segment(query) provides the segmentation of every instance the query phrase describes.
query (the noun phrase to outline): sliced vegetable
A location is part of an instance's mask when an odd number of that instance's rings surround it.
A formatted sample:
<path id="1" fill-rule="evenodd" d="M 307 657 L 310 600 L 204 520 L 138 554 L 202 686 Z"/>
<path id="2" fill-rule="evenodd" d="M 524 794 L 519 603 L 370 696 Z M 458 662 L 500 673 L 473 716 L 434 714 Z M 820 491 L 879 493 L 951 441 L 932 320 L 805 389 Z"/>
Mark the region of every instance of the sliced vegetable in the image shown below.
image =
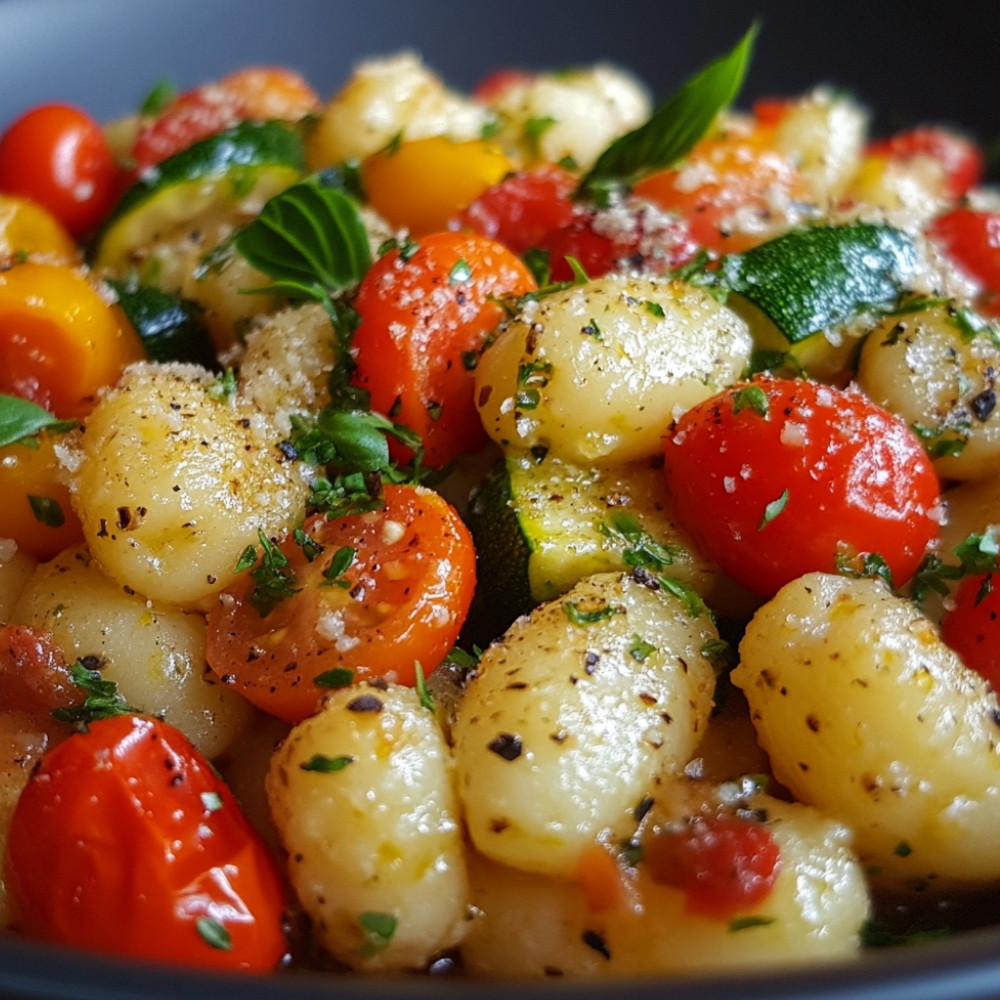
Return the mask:
<path id="1" fill-rule="evenodd" d="M 473 595 L 476 562 L 470 536 L 454 509 L 438 495 L 421 487 L 386 485 L 383 509 L 329 521 L 322 514 L 309 519 L 301 532 L 277 545 L 268 541 L 254 569 L 209 612 L 207 658 L 211 668 L 261 709 L 294 723 L 313 714 L 325 689 L 356 679 L 382 677 L 413 686 L 418 662 L 427 674 L 439 664 L 458 637 Z"/>
<path id="2" fill-rule="evenodd" d="M 48 259 L 62 263 L 76 263 L 80 257 L 80 252 L 72 236 L 61 222 L 45 208 L 33 201 L 13 195 L 0 195 L 0 259 L 15 260 L 22 259 L 30 255 L 43 255 Z"/>
<path id="3" fill-rule="evenodd" d="M 248 824 L 234 798 L 211 766 L 177 730 L 158 720 L 129 714 L 92 722 L 87 730 L 71 736 L 47 753 L 18 801 L 10 828 L 4 874 L 22 932 L 45 941 L 145 959 L 210 968 L 267 971 L 277 968 L 286 952 L 283 883 L 263 842 Z"/>
<path id="4" fill-rule="evenodd" d="M 261 123 L 246 121 L 196 142 L 143 173 L 120 199 L 97 237 L 93 258 L 94 267 L 127 275 L 133 253 L 183 225 L 193 226 L 200 218 L 224 212 L 237 216 L 255 214 L 262 202 L 299 180 L 305 167 L 301 134 L 292 126 L 277 121 Z"/>
<path id="5" fill-rule="evenodd" d="M 771 596 L 784 584 L 809 571 L 869 573 L 879 569 L 899 586 L 913 575 L 938 531 L 939 484 L 921 442 L 905 424 L 855 390 L 842 390 L 805 380 L 762 378 L 726 390 L 682 415 L 665 444 L 665 474 L 679 520 L 691 531 L 702 551 L 713 557 L 732 578 L 761 596 Z"/>
<path id="6" fill-rule="evenodd" d="M 964 663 L 990 682 L 994 690 L 1000 690 L 1000 574 L 989 572 L 968 577 L 958 586 L 953 605 L 941 620 L 941 635 L 945 642 L 960 655 Z"/>
<path id="7" fill-rule="evenodd" d="M 89 233 L 105 219 L 119 191 L 120 175 L 100 125 L 84 111 L 66 104 L 47 104 L 31 109 L 13 123 L 0 138 L 0 192 L 31 199 L 53 214 L 72 236 L 79 238 Z"/>
<path id="8" fill-rule="evenodd" d="M 72 267 L 29 261 L 0 272 L 0 390 L 34 402 L 63 418 L 83 416 L 93 406 L 98 390 L 115 382 L 126 365 L 146 356 L 140 339 L 122 312 L 109 304 L 82 272 Z"/>
<path id="9" fill-rule="evenodd" d="M 219 366 L 209 332 L 202 320 L 202 310 L 196 303 L 156 288 L 140 286 L 130 281 L 110 280 L 109 284 L 117 295 L 119 305 L 140 337 L 148 357 L 156 362 L 168 362 L 172 361 L 198 364 L 211 370 Z"/>
<path id="10" fill-rule="evenodd" d="M 719 262 L 718 274 L 721 284 L 745 297 L 765 313 L 792 345 L 817 332 L 845 323 L 866 309 L 887 309 L 893 307 L 907 289 L 907 279 L 915 274 L 918 260 L 912 239 L 901 231 L 885 225 L 858 223 L 842 226 L 824 225 L 791 232 L 739 254 L 728 255 Z"/>
<path id="11" fill-rule="evenodd" d="M 473 401 L 473 373 L 479 352 L 496 325 L 506 315 L 501 298 L 526 294 L 537 286 L 527 267 L 504 246 L 474 234 L 436 233 L 423 238 L 411 247 L 390 249 L 372 267 L 360 284 L 354 305 L 361 320 L 352 340 L 356 384 L 370 393 L 372 408 L 414 430 L 424 441 L 424 463 L 438 469 L 445 466 L 460 453 L 477 451 L 487 441 Z"/>

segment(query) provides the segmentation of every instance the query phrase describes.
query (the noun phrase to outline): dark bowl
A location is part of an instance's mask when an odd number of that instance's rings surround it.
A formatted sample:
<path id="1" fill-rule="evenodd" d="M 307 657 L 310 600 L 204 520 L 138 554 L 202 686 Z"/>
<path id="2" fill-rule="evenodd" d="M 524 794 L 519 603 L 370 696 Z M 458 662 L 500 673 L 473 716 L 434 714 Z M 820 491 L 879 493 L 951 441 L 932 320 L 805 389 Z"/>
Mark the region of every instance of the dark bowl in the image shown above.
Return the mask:
<path id="1" fill-rule="evenodd" d="M 931 121 L 959 126 L 989 147 L 1000 150 L 1000 124 L 996 115 L 994 65 L 1000 46 L 1000 16 L 992 2 L 918 5 L 847 1 L 819 6 L 796 0 L 716 0 L 711 4 L 665 0 L 510 0 L 488 4 L 467 0 L 53 0 L 0 0 L 0 124 L 40 101 L 74 101 L 104 119 L 129 112 L 160 79 L 188 87 L 252 62 L 286 64 L 303 71 L 323 96 L 333 93 L 360 58 L 412 48 L 457 88 L 469 88 L 493 68 L 550 68 L 605 59 L 632 68 L 661 97 L 708 60 L 728 49 L 757 17 L 762 29 L 741 104 L 759 96 L 796 93 L 823 82 L 849 90 L 872 110 L 877 133 Z M 1000 997 L 1000 929 L 965 932 L 946 940 L 866 954 L 853 961 L 798 969 L 623 982 L 476 983 L 445 977 L 388 980 L 308 974 L 260 978 L 214 975 L 136 964 L 0 937 L 0 996 L 92 1000 L 133 997 L 196 1000 L 298 1000 L 334 996 L 352 1000 L 438 1000 L 476 995 L 481 1000 L 509 997 L 513 988 L 525 1000 L 596 1000 L 610 995 L 648 1000 L 835 1000 L 983 1000 Z"/>

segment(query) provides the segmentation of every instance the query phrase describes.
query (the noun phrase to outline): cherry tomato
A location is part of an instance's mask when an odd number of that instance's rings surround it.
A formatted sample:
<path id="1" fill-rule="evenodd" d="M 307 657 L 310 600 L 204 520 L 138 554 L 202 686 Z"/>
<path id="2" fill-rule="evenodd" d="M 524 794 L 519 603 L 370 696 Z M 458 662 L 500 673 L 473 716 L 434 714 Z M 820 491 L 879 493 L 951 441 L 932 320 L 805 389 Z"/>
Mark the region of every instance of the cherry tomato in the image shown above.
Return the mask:
<path id="1" fill-rule="evenodd" d="M 766 240 L 781 223 L 782 206 L 807 198 L 807 191 L 802 177 L 787 158 L 769 145 L 772 129 L 762 128 L 746 135 L 738 134 L 702 139 L 694 148 L 681 166 L 653 173 L 634 186 L 634 194 L 670 211 L 676 211 L 687 221 L 691 236 L 699 245 L 719 253 L 739 252 Z M 738 219 L 752 215 L 755 225 L 751 228 L 740 225 Z"/>
<path id="2" fill-rule="evenodd" d="M 960 207 L 939 216 L 931 222 L 927 232 L 928 237 L 940 246 L 957 267 L 983 287 L 983 305 L 985 312 L 996 313 L 1000 300 L 1000 213 Z"/>
<path id="3" fill-rule="evenodd" d="M 873 141 L 866 146 L 865 154 L 905 162 L 919 156 L 929 157 L 939 162 L 944 170 L 946 193 L 952 200 L 959 200 L 982 179 L 984 167 L 984 157 L 977 145 L 968 138 L 941 128 L 925 126 L 896 134 L 887 138 Z"/>
<path id="4" fill-rule="evenodd" d="M 385 486 L 385 507 L 379 511 L 330 520 L 318 515 L 305 522 L 304 533 L 323 551 L 318 555 L 292 538 L 281 545 L 296 590 L 263 616 L 253 602 L 254 582 L 250 577 L 225 593 L 208 615 L 207 659 L 212 669 L 261 709 L 292 723 L 312 715 L 325 689 L 358 680 L 383 677 L 413 686 L 417 663 L 429 674 L 454 644 L 469 609 L 475 584 L 475 555 L 470 535 L 455 511 L 440 496 L 422 487 Z M 351 563 L 345 568 L 337 563 L 343 558 Z"/>
<path id="5" fill-rule="evenodd" d="M 28 261 L 0 271 L 0 392 L 25 398 L 64 418 L 83 416 L 93 407 L 98 390 L 115 382 L 126 365 L 147 355 L 138 335 L 118 306 L 111 306 L 80 270 L 67 266 Z"/>
<path id="6" fill-rule="evenodd" d="M 61 263 L 79 263 L 82 254 L 69 232 L 50 212 L 37 203 L 24 198 L 8 195 L 0 195 L 0 257 L 12 262 L 30 255 Z"/>
<path id="7" fill-rule="evenodd" d="M 497 100 L 510 88 L 514 86 L 529 83 L 534 77 L 532 73 L 524 70 L 513 68 L 503 68 L 488 74 L 475 88 L 472 95 L 475 100 L 485 104 L 491 104 Z"/>
<path id="8" fill-rule="evenodd" d="M 425 464 L 442 468 L 460 454 L 479 450 L 486 440 L 473 400 L 473 370 L 478 351 L 506 313 L 498 298 L 525 294 L 536 287 L 533 277 L 521 260 L 500 244 L 475 234 L 443 232 L 423 237 L 412 251 L 391 250 L 375 262 L 362 281 L 354 303 L 361 320 L 351 343 L 356 365 L 355 382 L 370 393 L 372 408 L 411 428 L 423 438 Z M 397 457 L 406 457 L 403 449 L 395 449 Z"/>
<path id="9" fill-rule="evenodd" d="M 31 717 L 42 729 L 53 730 L 58 726 L 51 714 L 57 708 L 75 706 L 81 699 L 80 689 L 73 683 L 63 653 L 50 633 L 30 626 L 14 624 L 0 625 L 0 682 L 3 692 L 2 712 L 19 712 Z"/>
<path id="10" fill-rule="evenodd" d="M 90 232 L 105 218 L 118 194 L 120 174 L 100 125 L 85 112 L 70 105 L 48 104 L 34 108 L 15 121 L 0 138 L 0 191 L 33 200 L 46 209 L 75 237 L 80 238 Z"/>
<path id="11" fill-rule="evenodd" d="M 158 719 L 126 715 L 91 722 L 87 731 L 73 734 L 46 754 L 17 802 L 10 828 L 4 873 L 21 931 L 42 940 L 146 959 L 204 967 L 264 971 L 276 968 L 286 954 L 283 883 L 262 841 L 247 822 L 227 787 L 181 733 Z"/>
<path id="12" fill-rule="evenodd" d="M 990 682 L 994 689 L 1000 693 L 1000 576 L 991 573 L 972 576 L 962 581 L 955 595 L 955 605 L 941 620 L 941 635 L 945 642 L 960 655 L 964 663 Z"/>
<path id="13" fill-rule="evenodd" d="M 511 161 L 496 145 L 480 140 L 454 142 L 441 135 L 401 142 L 398 147 L 376 152 L 363 162 L 361 168 L 362 181 L 371 207 L 395 229 L 404 228 L 415 238 L 446 229 L 452 217 L 512 169 Z"/>
<path id="14" fill-rule="evenodd" d="M 320 108 L 319 97 L 305 79 L 293 71 L 279 67 L 260 67 L 252 66 L 180 94 L 155 116 L 142 123 L 131 150 L 130 159 L 136 174 L 244 119 L 279 119 L 295 121 Z"/>
<path id="15" fill-rule="evenodd" d="M 81 524 L 71 505 L 70 491 L 64 482 L 64 473 L 55 454 L 56 436 L 42 432 L 32 445 L 14 443 L 0 449 L 0 494 L 5 498 L 0 510 L 0 537 L 14 539 L 20 548 L 43 560 L 51 558 L 65 548 L 82 542 L 84 538 Z"/>
<path id="16" fill-rule="evenodd" d="M 545 165 L 530 170 L 511 174 L 481 194 L 458 216 L 458 227 L 472 230 L 499 242 L 516 254 L 522 254 L 530 248 L 538 246 L 548 234 L 571 224 L 577 215 L 572 196 L 578 182 L 569 172 L 555 165 Z"/>
<path id="17" fill-rule="evenodd" d="M 729 388 L 684 413 L 665 442 L 665 472 L 679 520 L 690 529 L 698 544 L 735 580 L 759 595 L 771 596 L 783 585 L 809 571 L 837 572 L 842 566 L 863 572 L 865 557 L 880 557 L 899 586 L 912 576 L 938 530 L 939 483 L 931 464 L 918 439 L 902 420 L 878 407 L 858 390 L 843 390 L 803 380 L 766 378 Z"/>
<path id="18" fill-rule="evenodd" d="M 653 882 L 673 886 L 685 892 L 687 910 L 718 920 L 727 920 L 762 903 L 771 893 L 780 871 L 780 848 L 766 827 L 750 820 L 728 815 L 694 816 L 682 829 L 656 833 L 644 842 L 643 863 L 647 865 Z"/>

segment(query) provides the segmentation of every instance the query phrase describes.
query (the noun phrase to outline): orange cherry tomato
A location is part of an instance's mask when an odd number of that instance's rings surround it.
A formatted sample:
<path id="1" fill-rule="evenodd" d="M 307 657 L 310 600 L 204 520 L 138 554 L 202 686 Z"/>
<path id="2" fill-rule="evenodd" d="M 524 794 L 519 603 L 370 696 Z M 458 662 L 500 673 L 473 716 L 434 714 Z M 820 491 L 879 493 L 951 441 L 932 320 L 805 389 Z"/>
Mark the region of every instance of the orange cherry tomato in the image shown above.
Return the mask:
<path id="1" fill-rule="evenodd" d="M 210 766 L 180 732 L 158 719 L 124 714 L 90 723 L 88 730 L 68 737 L 45 755 L 17 803 L 9 831 L 4 876 L 21 932 L 46 941 L 151 960 L 209 968 L 266 971 L 277 968 L 287 951 L 284 927 L 285 895 L 282 880 L 262 840 L 247 822 L 234 798 Z"/>
<path id="2" fill-rule="evenodd" d="M 784 205 L 806 198 L 807 192 L 801 176 L 784 154 L 770 147 L 771 128 L 761 127 L 746 135 L 738 134 L 702 139 L 693 149 L 681 166 L 653 173 L 634 186 L 634 195 L 647 199 L 665 210 L 678 212 L 687 222 L 691 236 L 699 245 L 719 253 L 740 252 L 768 239 L 780 225 Z M 753 224 L 745 225 L 749 217 Z"/>
<path id="3" fill-rule="evenodd" d="M 897 586 L 911 578 L 938 531 L 939 481 L 919 440 L 902 420 L 877 406 L 858 390 L 843 390 L 804 380 L 761 377 L 750 383 L 734 386 L 693 407 L 680 418 L 664 445 L 665 473 L 678 519 L 692 532 L 701 550 L 714 559 L 736 582 L 767 598 L 785 584 L 809 571 L 836 572 L 843 566 L 860 571 L 864 557 L 881 557 Z"/>
<path id="4" fill-rule="evenodd" d="M 361 168 L 362 181 L 369 203 L 394 229 L 404 228 L 415 238 L 446 229 L 450 219 L 512 170 L 512 163 L 496 145 L 480 140 L 454 142 L 442 135 L 402 142 L 398 147 L 374 153 L 364 161 Z"/>
<path id="5" fill-rule="evenodd" d="M 292 723 L 314 714 L 325 689 L 359 680 L 383 677 L 413 686 L 418 663 L 429 674 L 453 646 L 466 617 L 475 585 L 475 556 L 470 534 L 456 512 L 442 497 L 422 487 L 386 485 L 382 510 L 330 520 L 318 514 L 304 524 L 308 545 L 289 537 L 279 548 L 287 560 L 291 592 L 263 616 L 254 604 L 255 584 L 250 576 L 223 594 L 208 616 L 207 661 L 213 670 L 259 708 Z"/>
<path id="6" fill-rule="evenodd" d="M 685 892 L 687 910 L 718 920 L 727 920 L 762 903 L 771 893 L 780 871 L 780 848 L 765 826 L 737 816 L 694 816 L 682 829 L 661 832 L 644 841 L 643 863 L 647 865 L 654 882 L 673 886 Z"/>
<path id="7" fill-rule="evenodd" d="M 0 192 L 31 199 L 50 211 L 74 237 L 80 238 L 95 229 L 108 213 L 119 192 L 120 174 L 100 125 L 86 113 L 70 105 L 49 104 L 34 108 L 15 121 L 0 138 Z"/>
<path id="8" fill-rule="evenodd" d="M 41 560 L 50 559 L 65 548 L 83 541 L 82 526 L 72 507 L 69 489 L 64 483 L 54 448 L 59 437 L 42 431 L 34 440 L 35 446 L 17 442 L 0 449 L 0 494 L 5 498 L 0 510 L 0 538 L 12 538 L 23 549 Z"/>
<path id="9" fill-rule="evenodd" d="M 83 416 L 92 408 L 98 390 L 115 382 L 126 365 L 146 357 L 140 338 L 119 308 L 109 305 L 83 273 L 72 267 L 29 261 L 0 272 L 0 392 L 25 398 L 64 418 Z"/>
<path id="10" fill-rule="evenodd" d="M 361 282 L 354 304 L 361 320 L 351 343 L 356 365 L 355 382 L 370 393 L 372 408 L 411 428 L 423 438 L 425 464 L 441 469 L 459 454 L 476 451 L 487 442 L 473 400 L 473 370 L 478 352 L 506 312 L 498 299 L 525 294 L 537 286 L 524 263 L 500 244 L 475 234 L 444 232 L 423 237 L 411 251 L 391 250 L 375 262 Z M 403 449 L 395 448 L 395 455 L 403 456 Z"/>

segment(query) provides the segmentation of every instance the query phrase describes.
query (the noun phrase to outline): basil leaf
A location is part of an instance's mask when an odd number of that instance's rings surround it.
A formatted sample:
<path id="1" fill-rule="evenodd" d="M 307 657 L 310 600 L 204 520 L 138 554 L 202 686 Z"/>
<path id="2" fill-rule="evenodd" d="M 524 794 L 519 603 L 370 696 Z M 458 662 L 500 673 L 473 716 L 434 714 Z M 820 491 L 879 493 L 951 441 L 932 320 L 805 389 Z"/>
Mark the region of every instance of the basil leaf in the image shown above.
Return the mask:
<path id="1" fill-rule="evenodd" d="M 42 407 L 16 396 L 0 394 L 0 447 L 16 442 L 33 435 L 46 428 L 62 431 L 70 429 L 75 426 L 75 422 L 60 420 Z"/>
<path id="2" fill-rule="evenodd" d="M 729 53 L 713 62 L 683 84 L 679 90 L 655 111 L 647 122 L 611 143 L 581 180 L 576 191 L 576 198 L 593 196 L 603 188 L 617 184 L 629 185 L 641 176 L 654 170 L 668 167 L 686 155 L 699 139 L 703 137 L 720 112 L 734 101 L 743 83 L 759 25 L 755 22 Z"/>
<path id="3" fill-rule="evenodd" d="M 314 178 L 296 184 L 269 200 L 256 218 L 240 230 L 234 241 L 236 248 L 252 266 L 274 280 L 272 285 L 254 291 L 276 292 L 298 300 L 328 302 L 330 295 L 357 284 L 371 265 L 371 251 L 365 227 L 356 203 L 340 189 L 324 186 Z"/>

